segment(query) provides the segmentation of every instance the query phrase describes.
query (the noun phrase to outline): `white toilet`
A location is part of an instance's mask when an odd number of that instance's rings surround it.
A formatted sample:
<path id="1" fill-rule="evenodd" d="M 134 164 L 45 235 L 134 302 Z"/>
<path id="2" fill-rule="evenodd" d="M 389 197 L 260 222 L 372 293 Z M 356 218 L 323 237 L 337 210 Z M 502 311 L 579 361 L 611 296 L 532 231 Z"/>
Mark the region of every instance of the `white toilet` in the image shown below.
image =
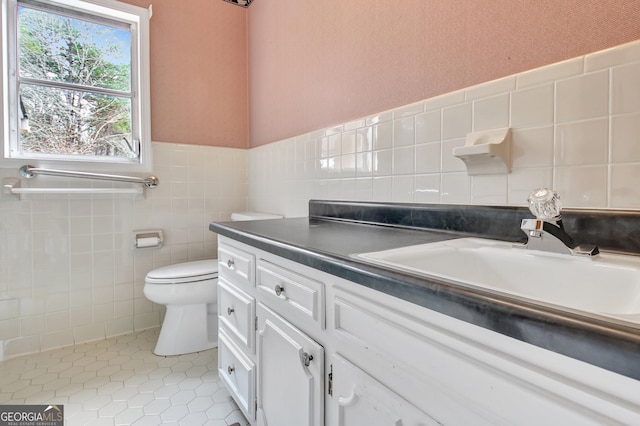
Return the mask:
<path id="1" fill-rule="evenodd" d="M 178 355 L 201 351 L 217 347 L 218 342 L 217 293 L 218 267 L 217 258 L 176 264 L 152 270 L 146 276 L 143 292 L 147 299 L 157 304 L 166 305 L 166 311 L 154 353 L 161 356 Z M 232 220 L 258 220 L 282 218 L 281 216 L 255 212 L 245 212 L 232 214 Z"/>
<path id="2" fill-rule="evenodd" d="M 177 264 L 159 268 L 151 271 L 147 274 L 143 291 L 147 299 L 158 304 L 166 305 L 166 312 L 154 353 L 161 356 L 176 355 L 201 351 L 217 347 L 217 290 L 218 268 L 217 259 L 211 259 Z"/>

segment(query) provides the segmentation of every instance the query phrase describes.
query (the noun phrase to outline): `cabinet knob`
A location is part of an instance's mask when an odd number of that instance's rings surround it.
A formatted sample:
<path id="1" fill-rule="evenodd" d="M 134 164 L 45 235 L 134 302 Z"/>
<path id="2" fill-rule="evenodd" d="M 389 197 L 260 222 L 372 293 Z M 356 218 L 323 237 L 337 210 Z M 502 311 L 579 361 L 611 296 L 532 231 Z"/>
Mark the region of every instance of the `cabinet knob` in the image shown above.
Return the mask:
<path id="1" fill-rule="evenodd" d="M 230 315 L 235 312 L 234 308 L 230 307 L 227 310 L 227 314 Z"/>
<path id="2" fill-rule="evenodd" d="M 228 366 L 227 371 L 230 376 L 235 370 L 235 368 L 231 366 Z"/>
<path id="3" fill-rule="evenodd" d="M 227 262 L 227 264 L 228 268 L 232 268 L 235 264 L 234 260 L 233 259 L 229 259 Z"/>
<path id="4" fill-rule="evenodd" d="M 310 362 L 313 360 L 313 356 L 305 352 L 304 351 L 302 359 L 305 366 L 305 367 L 309 367 L 310 366 Z"/>
<path id="5" fill-rule="evenodd" d="M 284 287 L 280 285 L 276 285 L 275 288 L 275 292 L 277 296 L 280 296 L 285 290 L 285 288 Z"/>

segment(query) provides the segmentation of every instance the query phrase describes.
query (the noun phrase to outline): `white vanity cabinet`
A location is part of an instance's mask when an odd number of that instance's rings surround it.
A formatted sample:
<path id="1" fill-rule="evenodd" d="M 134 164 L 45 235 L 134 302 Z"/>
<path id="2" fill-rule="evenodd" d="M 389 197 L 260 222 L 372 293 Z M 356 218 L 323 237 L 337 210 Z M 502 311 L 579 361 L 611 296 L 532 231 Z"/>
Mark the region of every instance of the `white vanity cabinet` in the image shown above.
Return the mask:
<path id="1" fill-rule="evenodd" d="M 220 356 L 219 373 L 252 425 L 302 426 L 453 425 L 563 425 L 640 424 L 640 381 L 629 378 L 448 316 L 224 237 L 220 237 Z M 253 320 L 258 330 L 249 330 Z"/>
<path id="2" fill-rule="evenodd" d="M 221 237 L 219 247 L 218 311 L 219 315 L 219 374 L 234 399 L 252 425 L 296 425 L 323 426 L 325 411 L 325 365 L 324 348 L 317 340 L 323 340 L 325 325 L 325 284 L 306 275 L 310 270 L 296 272 L 295 264 L 239 243 Z"/>

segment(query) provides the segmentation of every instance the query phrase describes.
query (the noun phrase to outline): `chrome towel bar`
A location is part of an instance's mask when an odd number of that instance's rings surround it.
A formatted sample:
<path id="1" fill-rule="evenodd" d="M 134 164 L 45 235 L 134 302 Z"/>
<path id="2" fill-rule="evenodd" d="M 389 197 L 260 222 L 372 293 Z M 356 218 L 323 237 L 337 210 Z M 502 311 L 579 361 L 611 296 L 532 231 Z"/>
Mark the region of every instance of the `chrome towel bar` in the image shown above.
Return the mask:
<path id="1" fill-rule="evenodd" d="M 29 165 L 25 165 L 20 168 L 19 171 L 20 176 L 24 178 L 32 178 L 38 175 L 45 175 L 65 177 L 80 178 L 115 181 L 136 183 L 143 184 L 148 188 L 155 188 L 159 183 L 159 179 L 153 175 L 145 178 L 117 175 L 72 171 L 60 170 L 41 168 Z"/>

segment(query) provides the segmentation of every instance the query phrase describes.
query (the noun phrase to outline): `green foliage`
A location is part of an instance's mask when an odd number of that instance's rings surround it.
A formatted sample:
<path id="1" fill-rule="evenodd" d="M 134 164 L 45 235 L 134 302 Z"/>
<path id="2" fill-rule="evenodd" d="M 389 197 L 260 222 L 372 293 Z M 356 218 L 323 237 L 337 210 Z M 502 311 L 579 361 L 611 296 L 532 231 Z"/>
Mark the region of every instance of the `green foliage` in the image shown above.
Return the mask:
<path id="1" fill-rule="evenodd" d="M 116 29 L 107 26 L 42 11 L 21 7 L 19 14 L 19 55 L 20 77 L 38 80 L 21 83 L 19 93 L 27 111 L 30 127 L 29 132 L 22 132 L 21 141 L 23 151 L 52 154 L 130 157 L 135 156 L 128 143 L 131 139 L 131 102 L 128 97 L 103 94 L 91 88 L 109 89 L 126 92 L 130 90 L 130 70 L 128 49 L 115 35 Z M 64 88 L 50 86 L 48 82 L 78 85 Z"/>

